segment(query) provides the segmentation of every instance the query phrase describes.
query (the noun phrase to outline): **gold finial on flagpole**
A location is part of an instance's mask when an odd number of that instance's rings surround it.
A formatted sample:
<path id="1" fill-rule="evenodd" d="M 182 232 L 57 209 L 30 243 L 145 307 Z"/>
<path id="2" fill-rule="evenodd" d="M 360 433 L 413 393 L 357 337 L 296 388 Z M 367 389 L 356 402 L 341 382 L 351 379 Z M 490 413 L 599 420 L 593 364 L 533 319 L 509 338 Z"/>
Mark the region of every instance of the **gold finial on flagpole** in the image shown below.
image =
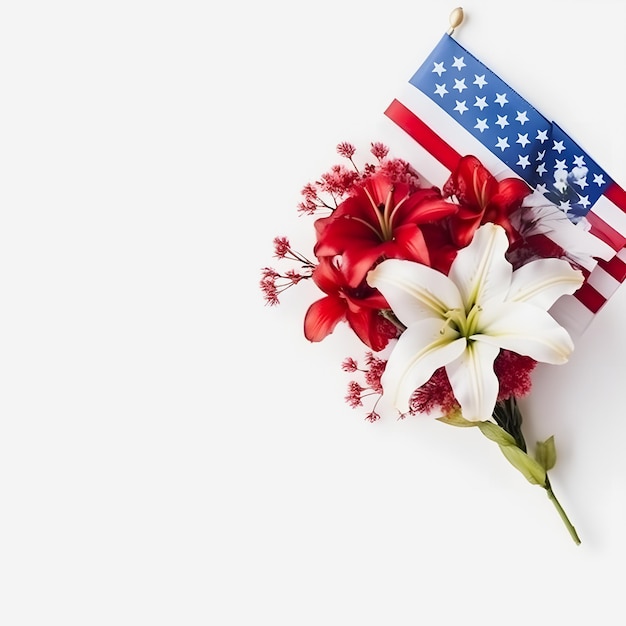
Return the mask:
<path id="1" fill-rule="evenodd" d="M 450 26 L 447 32 L 448 35 L 452 35 L 455 29 L 460 26 L 464 19 L 464 15 L 462 7 L 456 7 L 451 13 L 449 18 Z"/>

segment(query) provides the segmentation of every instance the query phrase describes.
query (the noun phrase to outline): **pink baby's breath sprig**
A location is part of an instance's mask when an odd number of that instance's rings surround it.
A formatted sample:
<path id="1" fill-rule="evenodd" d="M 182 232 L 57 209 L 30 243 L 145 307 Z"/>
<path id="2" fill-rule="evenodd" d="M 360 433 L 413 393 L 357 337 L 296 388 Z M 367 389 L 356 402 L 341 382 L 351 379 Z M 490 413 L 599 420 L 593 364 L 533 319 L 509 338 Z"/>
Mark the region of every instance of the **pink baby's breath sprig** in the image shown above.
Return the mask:
<path id="1" fill-rule="evenodd" d="M 348 392 L 345 399 L 349 406 L 353 408 L 359 408 L 363 406 L 363 400 L 366 398 L 375 398 L 373 406 L 365 416 L 365 419 L 371 422 L 377 421 L 381 417 L 376 411 L 376 407 L 382 396 L 383 390 L 381 382 L 381 378 L 385 368 L 386 360 L 376 356 L 370 350 L 364 354 L 365 367 L 360 367 L 357 361 L 352 357 L 347 357 L 341 364 L 343 371 L 350 373 L 360 372 L 362 376 L 364 385 L 357 381 L 353 380 L 348 383 Z"/>
<path id="2" fill-rule="evenodd" d="M 370 151 L 380 163 L 388 156 L 389 152 L 388 147 L 384 144 L 380 142 L 372 142 L 371 145 Z"/>
<path id="3" fill-rule="evenodd" d="M 259 286 L 264 295 L 264 299 L 268 305 L 274 306 L 280 303 L 279 296 L 286 290 L 298 284 L 300 281 L 311 278 L 314 269 L 316 264 L 312 262 L 303 255 L 292 248 L 287 237 L 281 236 L 274 237 L 274 257 L 280 260 L 287 260 L 300 264 L 300 272 L 294 268 L 287 269 L 285 272 L 280 272 L 271 267 L 264 267 L 261 271 L 261 278 L 259 282 Z"/>
<path id="4" fill-rule="evenodd" d="M 352 158 L 356 152 L 356 148 L 352 143 L 348 142 L 340 142 L 336 148 L 337 153 L 341 156 L 351 161 L 356 169 L 358 169 L 352 160 Z"/>
<path id="5" fill-rule="evenodd" d="M 294 286 L 304 279 L 310 278 L 310 274 L 306 275 L 300 274 L 294 270 L 288 270 L 282 275 L 272 268 L 267 267 L 262 269 L 262 277 L 260 281 L 260 287 L 264 295 L 267 304 L 274 306 L 280 304 L 279 296 L 287 289 Z"/>
<path id="6" fill-rule="evenodd" d="M 274 238 L 274 256 L 278 259 L 287 259 L 301 264 L 303 268 L 313 269 L 316 264 L 311 261 L 302 254 L 292 248 L 288 238 L 283 236 L 278 236 Z"/>
<path id="7" fill-rule="evenodd" d="M 381 142 L 371 142 L 370 147 L 370 152 L 375 158 L 376 162 L 364 162 L 359 166 L 354 158 L 358 149 L 350 142 L 341 142 L 336 147 L 337 153 L 349 162 L 350 168 L 343 164 L 335 164 L 315 181 L 307 183 L 300 192 L 304 199 L 297 205 L 298 212 L 303 215 L 331 214 L 343 200 L 351 195 L 365 183 L 368 179 L 377 174 L 382 174 L 394 182 L 408 184 L 413 192 L 421 187 L 421 182 L 418 172 L 407 162 L 398 158 L 389 158 L 389 148 Z"/>
<path id="8" fill-rule="evenodd" d="M 335 206 L 350 190 L 359 177 L 359 172 L 350 170 L 342 164 L 336 164 L 328 172 L 324 173 L 316 183 L 321 191 L 329 194 L 332 198 Z"/>

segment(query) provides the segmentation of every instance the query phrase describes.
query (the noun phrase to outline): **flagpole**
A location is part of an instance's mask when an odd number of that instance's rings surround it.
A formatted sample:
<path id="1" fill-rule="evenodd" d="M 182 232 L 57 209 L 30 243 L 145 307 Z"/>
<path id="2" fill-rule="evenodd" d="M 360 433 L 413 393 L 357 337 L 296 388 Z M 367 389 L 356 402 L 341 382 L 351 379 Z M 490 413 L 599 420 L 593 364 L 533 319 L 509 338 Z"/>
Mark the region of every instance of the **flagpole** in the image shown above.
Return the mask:
<path id="1" fill-rule="evenodd" d="M 447 32 L 448 35 L 452 35 L 456 28 L 460 26 L 464 19 L 464 15 L 462 7 L 456 7 L 451 13 L 449 19 L 450 27 Z"/>

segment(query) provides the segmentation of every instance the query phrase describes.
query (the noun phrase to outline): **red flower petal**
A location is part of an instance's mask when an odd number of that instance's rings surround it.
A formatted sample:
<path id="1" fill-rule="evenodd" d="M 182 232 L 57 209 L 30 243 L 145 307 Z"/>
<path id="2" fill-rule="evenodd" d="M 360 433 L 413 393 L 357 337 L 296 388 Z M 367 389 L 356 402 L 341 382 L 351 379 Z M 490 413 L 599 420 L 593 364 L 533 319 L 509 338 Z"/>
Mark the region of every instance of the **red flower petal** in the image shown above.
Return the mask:
<path id="1" fill-rule="evenodd" d="M 337 294 L 340 288 L 338 280 L 338 270 L 333 264 L 332 259 L 328 258 L 320 260 L 320 261 L 313 271 L 312 276 L 314 283 L 325 293 L 331 295 Z"/>
<path id="2" fill-rule="evenodd" d="M 458 205 L 452 203 L 441 198 L 437 189 L 420 189 L 404 200 L 394 216 L 394 223 L 399 224 L 411 223 L 420 224 L 439 220 L 458 211 Z"/>
<path id="3" fill-rule="evenodd" d="M 364 192 L 367 191 L 374 202 L 376 206 L 385 204 L 390 191 L 394 190 L 394 194 L 400 194 L 396 197 L 402 197 L 408 194 L 409 190 L 408 185 L 401 183 L 394 184 L 390 179 L 385 176 L 379 175 L 374 175 L 367 179 L 363 187 Z M 367 197 L 367 193 L 363 194 Z"/>
<path id="4" fill-rule="evenodd" d="M 531 193 L 531 189 L 523 180 L 514 178 L 508 178 L 498 182 L 497 191 L 490 199 L 490 203 L 500 207 L 508 213 L 518 208 L 521 204 L 524 198 Z"/>
<path id="5" fill-rule="evenodd" d="M 461 204 L 472 208 L 477 211 L 482 211 L 484 208 L 484 201 L 485 197 L 489 197 L 494 191 L 493 186 L 496 182 L 494 178 L 491 174 L 476 157 L 469 155 L 461 158 L 457 167 L 444 186 L 444 196 L 456 196 Z"/>
<path id="6" fill-rule="evenodd" d="M 342 257 L 342 271 L 346 280 L 347 286 L 355 289 L 362 283 L 370 269 L 372 269 L 378 260 L 384 255 L 388 249 L 388 242 L 378 243 L 377 245 L 368 247 L 351 247 L 345 251 Z"/>
<path id="7" fill-rule="evenodd" d="M 347 319 L 350 325 L 361 341 L 373 350 L 377 352 L 384 349 L 390 340 L 395 334 L 395 329 L 392 324 L 380 316 L 376 311 L 363 309 L 357 312 L 348 312 Z"/>
<path id="8" fill-rule="evenodd" d="M 356 219 L 350 216 L 340 214 L 336 215 L 315 221 L 318 231 L 318 240 L 314 248 L 315 255 L 319 257 L 343 254 L 347 247 L 364 247 L 381 244 L 381 238 L 369 225 L 360 219 Z M 325 220 L 324 224 L 317 225 L 321 220 Z"/>
<path id="9" fill-rule="evenodd" d="M 327 296 L 313 303 L 306 312 L 304 322 L 304 332 L 305 336 L 309 341 L 316 342 L 320 341 L 332 333 L 338 322 L 344 319 L 347 308 L 345 300 L 337 296 Z"/>
<path id="10" fill-rule="evenodd" d="M 389 258 L 399 258 L 430 265 L 430 255 L 422 230 L 416 225 L 410 223 L 400 227 L 395 230 L 395 254 L 390 254 Z"/>

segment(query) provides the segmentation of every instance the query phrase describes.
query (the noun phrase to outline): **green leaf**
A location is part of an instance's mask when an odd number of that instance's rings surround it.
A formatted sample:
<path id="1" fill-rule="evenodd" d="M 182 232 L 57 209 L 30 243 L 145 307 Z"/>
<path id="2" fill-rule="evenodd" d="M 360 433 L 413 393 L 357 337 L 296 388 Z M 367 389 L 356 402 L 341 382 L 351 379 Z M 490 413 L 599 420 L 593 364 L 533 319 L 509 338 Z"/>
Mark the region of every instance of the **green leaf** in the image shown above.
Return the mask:
<path id="1" fill-rule="evenodd" d="M 481 431 L 486 437 L 502 446 L 516 446 L 515 438 L 507 432 L 504 429 L 492 422 L 486 421 L 478 422 L 478 425 Z"/>
<path id="2" fill-rule="evenodd" d="M 543 467 L 545 471 L 548 471 L 554 467 L 556 463 L 556 449 L 553 435 L 543 442 L 537 442 L 535 454 L 538 463 Z"/>
<path id="3" fill-rule="evenodd" d="M 511 464 L 519 470 L 530 483 L 546 488 L 546 471 L 540 464 L 516 446 L 501 446 L 500 447 L 504 455 Z"/>
<path id="4" fill-rule="evenodd" d="M 498 444 L 505 457 L 516 469 L 518 469 L 530 483 L 545 487 L 546 483 L 546 470 L 535 460 L 519 448 L 513 436 L 497 425 L 489 421 L 477 422 L 482 433 L 488 438 Z"/>

